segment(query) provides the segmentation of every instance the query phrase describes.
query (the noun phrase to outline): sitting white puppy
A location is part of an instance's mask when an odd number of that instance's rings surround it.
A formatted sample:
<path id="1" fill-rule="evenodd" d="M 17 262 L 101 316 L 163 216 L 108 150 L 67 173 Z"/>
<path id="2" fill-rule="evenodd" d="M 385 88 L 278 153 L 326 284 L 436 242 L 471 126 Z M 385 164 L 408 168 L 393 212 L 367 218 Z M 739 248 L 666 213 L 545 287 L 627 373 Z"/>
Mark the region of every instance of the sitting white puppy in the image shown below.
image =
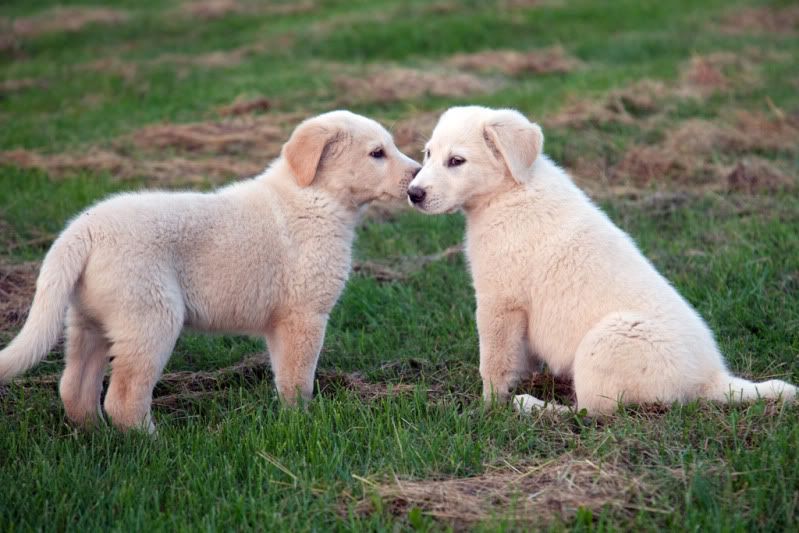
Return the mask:
<path id="1" fill-rule="evenodd" d="M 41 360 L 58 338 L 67 315 L 66 364 L 59 390 L 69 419 L 85 425 L 97 419 L 104 372 L 110 360 L 112 372 L 104 407 L 116 427 L 154 429 L 150 414 L 152 392 L 184 325 L 207 331 L 261 334 L 266 337 L 278 392 L 288 402 L 311 397 L 315 370 L 329 314 L 348 280 L 356 222 L 362 206 L 375 199 L 403 199 L 409 182 L 421 166 L 397 150 L 390 134 L 375 121 L 341 110 L 311 118 L 298 126 L 276 160 L 262 175 L 209 193 L 187 192 L 151 192 L 118 195 L 94 205 L 73 220 L 54 243 L 43 262 L 30 314 L 20 334 L 0 354 L 0 381 L 8 380 Z"/>
<path id="2" fill-rule="evenodd" d="M 595 415 L 615 411 L 619 402 L 632 403 L 686 401 L 701 397 L 722 401 L 761 397 L 793 399 L 797 388 L 778 379 L 757 384 L 731 375 L 705 322 L 643 256 L 628 235 L 618 228 L 574 185 L 569 176 L 542 154 L 543 138 L 541 129 L 516 111 L 469 107 L 450 108 L 440 119 L 426 148 L 424 166 L 411 183 L 408 193 L 411 204 L 425 213 L 446 213 L 462 208 L 466 216 L 466 251 L 476 291 L 481 373 L 485 398 L 506 398 L 512 386 L 540 359 L 555 373 L 573 376 L 578 406 Z M 516 402 L 525 410 L 542 402 L 524 394 Z"/>

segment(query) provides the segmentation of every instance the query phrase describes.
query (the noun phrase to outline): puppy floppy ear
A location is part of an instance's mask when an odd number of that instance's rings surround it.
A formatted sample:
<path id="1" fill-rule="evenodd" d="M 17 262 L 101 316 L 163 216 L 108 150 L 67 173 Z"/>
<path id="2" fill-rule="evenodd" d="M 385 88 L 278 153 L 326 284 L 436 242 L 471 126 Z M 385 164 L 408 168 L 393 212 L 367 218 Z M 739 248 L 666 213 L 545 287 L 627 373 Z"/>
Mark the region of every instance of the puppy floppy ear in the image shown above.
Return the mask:
<path id="1" fill-rule="evenodd" d="M 335 137 L 333 130 L 313 122 L 306 122 L 299 125 L 292 134 L 289 140 L 282 148 L 282 154 L 297 182 L 302 187 L 306 187 L 312 183 L 326 147 Z"/>
<path id="2" fill-rule="evenodd" d="M 544 138 L 541 128 L 536 124 L 531 122 L 518 112 L 510 110 L 497 111 L 497 116 L 488 121 L 484 127 L 483 136 L 487 145 L 497 159 L 504 163 L 510 175 L 519 183 L 523 183 L 528 175 L 528 171 L 542 150 Z"/>

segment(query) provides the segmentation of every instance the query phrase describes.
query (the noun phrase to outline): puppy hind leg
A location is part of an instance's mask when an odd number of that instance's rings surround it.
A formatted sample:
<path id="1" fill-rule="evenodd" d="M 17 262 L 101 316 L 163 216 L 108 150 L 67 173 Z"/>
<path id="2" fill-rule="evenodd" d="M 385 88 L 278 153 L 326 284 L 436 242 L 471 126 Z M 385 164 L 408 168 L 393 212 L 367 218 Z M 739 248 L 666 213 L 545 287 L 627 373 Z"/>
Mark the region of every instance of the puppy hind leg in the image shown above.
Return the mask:
<path id="1" fill-rule="evenodd" d="M 131 429 L 142 429 L 152 434 L 156 431 L 151 414 L 152 392 L 173 350 L 181 329 L 182 321 L 175 317 L 157 323 L 151 320 L 148 324 L 149 328 L 140 327 L 138 335 L 117 339 L 111 346 L 110 353 L 113 359 L 110 383 L 105 399 L 104 407 L 114 426 L 124 430 Z"/>
<path id="2" fill-rule="evenodd" d="M 100 330 L 74 308 L 70 308 L 67 315 L 67 326 L 65 348 L 65 369 L 60 380 L 59 391 L 68 418 L 78 425 L 86 426 L 93 425 L 102 414 L 100 408 L 100 399 L 105 371 L 108 363 L 109 344 Z"/>
<path id="3" fill-rule="evenodd" d="M 594 326 L 583 338 L 575 353 L 574 372 L 574 383 L 578 409 L 586 409 L 589 415 L 605 415 L 614 413 L 621 403 L 637 403 L 670 402 L 687 398 L 699 378 L 686 369 L 691 358 L 689 353 L 680 353 L 686 348 L 664 333 L 657 322 L 632 313 L 617 312 L 609 314 Z"/>

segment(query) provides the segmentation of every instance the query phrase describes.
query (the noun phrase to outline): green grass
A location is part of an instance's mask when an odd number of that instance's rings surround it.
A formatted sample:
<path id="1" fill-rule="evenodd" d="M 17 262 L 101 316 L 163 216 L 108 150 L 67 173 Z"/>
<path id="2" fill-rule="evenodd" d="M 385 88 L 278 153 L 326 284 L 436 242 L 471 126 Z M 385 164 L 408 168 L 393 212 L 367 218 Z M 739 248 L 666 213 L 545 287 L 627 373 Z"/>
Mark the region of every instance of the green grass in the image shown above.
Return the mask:
<path id="1" fill-rule="evenodd" d="M 477 475 L 494 465 L 544 463 L 566 454 L 616 466 L 643 484 L 625 508 L 605 507 L 537 525 L 557 530 L 793 530 L 799 520 L 799 407 L 770 405 L 722 406 L 701 402 L 659 410 L 631 407 L 606 420 L 584 420 L 575 416 L 523 417 L 508 408 L 482 409 L 472 286 L 462 257 L 427 264 L 400 281 L 383 282 L 356 273 L 332 314 L 319 367 L 320 380 L 334 372 L 358 372 L 373 384 L 414 385 L 414 391 L 369 401 L 346 386 L 325 386 L 304 411 L 281 408 L 268 376 L 227 378 L 205 395 L 155 410 L 158 439 L 101 428 L 88 433 L 68 426 L 54 386 L 11 383 L 0 390 L 0 530 L 221 530 L 351 530 L 442 529 L 449 525 L 411 510 L 395 514 L 389 501 L 380 502 L 371 483 L 399 478 L 436 479 Z M 662 136 L 669 127 L 691 117 L 723 122 L 740 109 L 768 112 L 767 98 L 788 116 L 799 108 L 796 34 L 731 35 L 717 29 L 726 9 L 768 2 L 550 1 L 529 9 L 466 1 L 432 12 L 428 2 L 319 2 L 314 10 L 286 15 L 233 14 L 201 23 L 174 16 L 174 5 L 154 1 L 113 3 L 131 14 L 128 21 L 116 26 L 93 25 L 75 33 L 55 33 L 22 40 L 17 51 L 0 51 L 0 80 L 42 79 L 46 87 L 0 93 L 0 151 L 24 148 L 52 154 L 112 143 L 148 123 L 216 120 L 215 108 L 242 94 L 266 94 L 280 111 L 318 112 L 338 106 L 330 62 L 350 63 L 353 69 L 385 63 L 424 68 L 454 53 L 494 48 L 530 49 L 561 45 L 584 65 L 571 73 L 513 78 L 495 93 L 457 99 L 423 97 L 408 102 L 354 103 L 353 109 L 387 121 L 466 102 L 517 107 L 534 117 L 545 117 L 573 99 L 596 98 L 644 77 L 674 83 L 691 54 L 752 49 L 784 54 L 759 60 L 759 84 L 738 87 L 703 101 L 675 100 L 654 126 L 638 123 L 547 129 L 547 152 L 566 163 L 587 152 L 617 162 L 627 147 Z M 600 203 L 711 325 L 732 369 L 739 375 L 799 379 L 799 201 L 792 191 L 754 195 L 712 194 L 655 183 L 678 194 L 653 196 L 643 187 L 634 198 L 606 197 Z M 147 180 L 120 183 L 111 175 L 88 172 L 64 178 L 5 164 L 0 171 L 0 264 L 41 259 L 52 236 L 80 209 L 112 192 L 147 187 Z M 406 212 L 384 221 L 368 220 L 359 228 L 355 259 L 390 263 L 442 250 L 462 240 L 462 216 L 432 217 Z M 185 333 L 166 371 L 214 371 L 266 349 L 261 339 Z M 164 54 L 196 55 L 255 43 L 267 43 L 265 50 L 222 69 L 154 62 Z M 86 73 L 79 66 L 106 57 L 138 65 L 131 80 L 109 72 Z M 28 16 L 49 7 L 52 1 L 3 3 L 0 17 Z M 799 150 L 793 148 L 755 153 L 797 173 Z M 523 528 L 500 514 L 474 526 L 485 531 Z M 58 349 L 34 374 L 54 375 L 61 366 Z M 373 513 L 356 513 L 357 502 L 372 498 Z M 87 106 L 86 95 L 101 103 Z"/>

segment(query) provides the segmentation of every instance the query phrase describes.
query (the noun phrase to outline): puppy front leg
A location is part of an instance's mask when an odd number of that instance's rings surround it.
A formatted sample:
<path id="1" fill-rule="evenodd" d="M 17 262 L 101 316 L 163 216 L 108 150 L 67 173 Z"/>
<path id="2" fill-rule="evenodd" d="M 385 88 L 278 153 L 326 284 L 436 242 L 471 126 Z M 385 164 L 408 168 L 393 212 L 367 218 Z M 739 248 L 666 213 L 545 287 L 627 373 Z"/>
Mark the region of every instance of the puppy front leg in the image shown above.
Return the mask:
<path id="1" fill-rule="evenodd" d="M 312 397 L 314 377 L 319 354 L 323 343 L 328 316 L 312 313 L 305 314 L 293 313 L 278 320 L 266 335 L 272 368 L 279 397 L 289 405 L 295 405 L 299 397 L 308 402 Z"/>
<path id="2" fill-rule="evenodd" d="M 525 337 L 527 316 L 524 311 L 505 306 L 478 303 L 477 314 L 477 321 L 480 349 L 480 371 L 483 382 L 483 397 L 486 402 L 507 400 L 511 388 L 518 381 L 520 374 L 527 366 L 527 362 L 523 360 L 526 352 L 522 344 Z"/>

